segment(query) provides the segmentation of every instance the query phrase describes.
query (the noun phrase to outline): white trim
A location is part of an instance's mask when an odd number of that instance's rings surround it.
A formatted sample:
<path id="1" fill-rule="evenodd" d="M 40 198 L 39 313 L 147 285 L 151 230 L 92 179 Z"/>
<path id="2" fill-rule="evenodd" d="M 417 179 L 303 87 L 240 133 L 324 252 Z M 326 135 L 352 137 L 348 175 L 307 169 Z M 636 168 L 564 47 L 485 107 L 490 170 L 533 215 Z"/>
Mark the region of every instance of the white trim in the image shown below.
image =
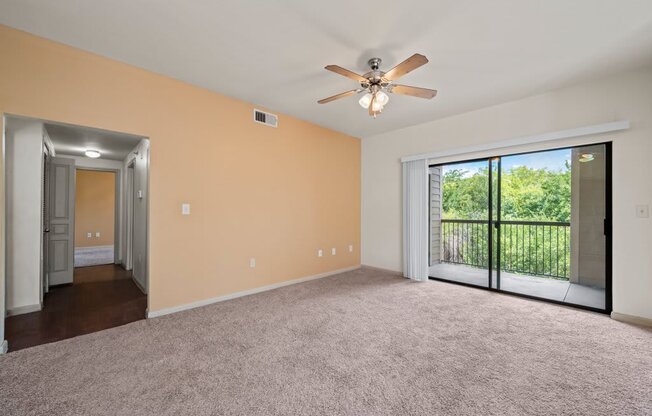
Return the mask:
<path id="1" fill-rule="evenodd" d="M 56 157 L 56 153 L 53 142 L 52 142 L 48 132 L 44 125 L 43 124 L 44 138 L 44 144 L 48 151 L 48 155 L 51 157 Z"/>
<path id="2" fill-rule="evenodd" d="M 0 355 L 5 354 L 8 352 L 8 340 L 4 340 L 0 346 Z"/>
<path id="3" fill-rule="evenodd" d="M 515 138 L 484 144 L 476 145 L 441 151 L 401 157 L 401 162 L 405 162 L 424 159 L 432 159 L 497 149 L 529 144 L 573 138 L 578 137 L 611 132 L 625 130 L 630 128 L 630 122 L 627 120 L 613 122 L 558 131 L 540 134 L 534 136 Z"/>
<path id="4" fill-rule="evenodd" d="M 652 327 L 652 319 L 614 312 L 612 310 L 611 314 L 611 318 L 618 321 L 626 323 L 638 325 L 643 326 Z"/>
<path id="5" fill-rule="evenodd" d="M 287 286 L 318 279 L 355 270 L 360 269 L 360 266 L 354 266 L 335 270 L 314 275 L 269 285 L 243 291 L 236 292 L 229 294 L 211 298 L 190 303 L 150 312 L 147 312 L 147 318 L 154 318 L 169 314 L 183 311 L 216 303 L 241 297 L 259 293 Z"/>
<path id="6" fill-rule="evenodd" d="M 78 157 L 74 157 L 76 163 L 75 172 L 81 170 L 97 172 L 104 172 L 113 173 L 115 181 L 114 188 L 114 244 L 112 245 L 114 254 L 113 264 L 119 264 L 123 253 L 122 240 L 122 223 L 123 219 L 121 215 L 122 201 L 122 177 L 123 171 L 122 167 L 105 167 L 97 166 L 98 161 L 107 162 L 110 160 L 104 159 L 94 159 Z M 89 247 L 101 247 L 105 248 L 109 246 L 86 246 Z M 82 164 L 77 164 L 78 161 L 83 161 Z M 109 162 L 121 162 L 112 160 Z"/>
<path id="7" fill-rule="evenodd" d="M 385 273 L 389 274 L 396 275 L 403 277 L 403 272 L 385 268 L 367 265 L 361 265 L 361 269 L 365 269 L 367 270 Z"/>
<path id="8" fill-rule="evenodd" d="M 8 317 L 39 311 L 42 309 L 42 305 L 40 303 L 38 304 L 27 305 L 11 308 L 12 309 L 7 309 L 6 316 Z"/>
<path id="9" fill-rule="evenodd" d="M 116 246 L 114 245 L 100 245 L 96 246 L 85 246 L 75 247 L 75 251 L 84 251 L 102 249 L 106 249 L 113 248 Z"/>

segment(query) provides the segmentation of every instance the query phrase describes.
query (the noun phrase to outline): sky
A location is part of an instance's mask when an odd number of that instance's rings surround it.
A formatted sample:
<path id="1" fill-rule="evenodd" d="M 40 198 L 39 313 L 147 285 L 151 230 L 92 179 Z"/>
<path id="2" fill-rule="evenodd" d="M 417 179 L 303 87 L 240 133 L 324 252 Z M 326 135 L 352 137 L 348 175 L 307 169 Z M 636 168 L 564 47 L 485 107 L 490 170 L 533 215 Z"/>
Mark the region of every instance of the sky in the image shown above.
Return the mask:
<path id="1" fill-rule="evenodd" d="M 561 149 L 557 150 L 502 157 L 501 164 L 503 171 L 508 171 L 515 167 L 522 166 L 526 166 L 533 169 L 540 169 L 545 168 L 551 171 L 559 171 L 565 169 L 565 162 L 571 158 L 571 149 Z M 453 169 L 464 169 L 466 172 L 465 176 L 471 176 L 479 170 L 487 166 L 487 161 L 482 161 L 478 162 L 469 162 L 457 164 L 444 165 L 444 173 Z"/>
<path id="2" fill-rule="evenodd" d="M 559 171 L 565 169 L 565 162 L 571 159 L 571 149 L 560 149 L 562 150 L 557 150 L 520 155 L 503 157 L 501 163 L 504 170 L 511 170 L 511 168 L 519 166 L 526 166 L 530 168 L 537 169 L 546 168 L 551 171 Z"/>

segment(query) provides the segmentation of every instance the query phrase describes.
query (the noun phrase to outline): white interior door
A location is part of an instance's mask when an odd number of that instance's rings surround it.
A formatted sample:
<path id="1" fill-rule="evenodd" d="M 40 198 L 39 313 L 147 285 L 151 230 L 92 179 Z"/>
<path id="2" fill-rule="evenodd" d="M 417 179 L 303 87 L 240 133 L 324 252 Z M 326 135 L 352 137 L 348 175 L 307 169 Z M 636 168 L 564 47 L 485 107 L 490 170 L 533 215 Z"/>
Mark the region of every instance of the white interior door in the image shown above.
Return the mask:
<path id="1" fill-rule="evenodd" d="M 55 157 L 50 160 L 50 175 L 49 179 L 50 195 L 50 216 L 49 227 L 48 269 L 49 285 L 72 283 L 74 270 L 74 212 L 75 190 L 75 160 L 64 158 Z"/>

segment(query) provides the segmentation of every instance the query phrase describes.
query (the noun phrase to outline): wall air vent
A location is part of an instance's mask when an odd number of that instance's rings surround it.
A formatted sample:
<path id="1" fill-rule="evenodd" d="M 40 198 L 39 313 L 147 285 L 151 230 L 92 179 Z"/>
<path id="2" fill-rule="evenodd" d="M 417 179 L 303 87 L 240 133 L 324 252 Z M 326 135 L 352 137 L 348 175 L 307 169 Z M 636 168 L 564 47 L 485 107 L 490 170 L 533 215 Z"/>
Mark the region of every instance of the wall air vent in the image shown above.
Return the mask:
<path id="1" fill-rule="evenodd" d="M 273 114 L 254 109 L 254 121 L 258 123 L 273 127 L 277 127 L 278 123 L 278 117 Z"/>

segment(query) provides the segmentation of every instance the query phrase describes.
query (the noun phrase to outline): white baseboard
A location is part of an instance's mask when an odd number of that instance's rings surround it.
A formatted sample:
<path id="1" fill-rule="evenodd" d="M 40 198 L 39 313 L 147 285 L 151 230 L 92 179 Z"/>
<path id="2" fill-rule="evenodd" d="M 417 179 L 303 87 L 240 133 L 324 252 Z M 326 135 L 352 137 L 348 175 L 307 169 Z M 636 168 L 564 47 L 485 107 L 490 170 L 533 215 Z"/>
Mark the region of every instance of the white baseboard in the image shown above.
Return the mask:
<path id="1" fill-rule="evenodd" d="M 403 276 L 403 272 L 384 268 L 366 265 L 362 265 L 361 268 L 387 273 L 395 275 Z"/>
<path id="2" fill-rule="evenodd" d="M 211 298 L 177 306 L 158 310 L 146 313 L 148 318 L 153 318 L 182 311 L 191 309 L 216 303 L 241 297 L 259 293 L 291 285 L 318 279 L 334 275 L 359 269 L 360 266 L 345 268 L 296 279 L 256 288 Z"/>
<path id="3" fill-rule="evenodd" d="M 611 318 L 615 320 L 627 323 L 644 326 L 652 327 L 652 319 L 646 318 L 625 314 L 618 313 L 611 311 Z"/>
<path id="4" fill-rule="evenodd" d="M 6 317 L 19 315 L 38 311 L 42 310 L 42 306 L 39 302 L 39 304 L 27 305 L 11 308 L 7 309 L 6 313 Z"/>
<path id="5" fill-rule="evenodd" d="M 9 341 L 5 340 L 0 345 L 0 355 L 2 354 L 6 354 L 8 351 L 8 342 Z"/>
<path id="6" fill-rule="evenodd" d="M 112 249 L 116 246 L 112 245 L 99 245 L 97 246 L 83 246 L 75 247 L 75 250 L 81 250 L 79 251 L 87 250 L 106 249 Z"/>

